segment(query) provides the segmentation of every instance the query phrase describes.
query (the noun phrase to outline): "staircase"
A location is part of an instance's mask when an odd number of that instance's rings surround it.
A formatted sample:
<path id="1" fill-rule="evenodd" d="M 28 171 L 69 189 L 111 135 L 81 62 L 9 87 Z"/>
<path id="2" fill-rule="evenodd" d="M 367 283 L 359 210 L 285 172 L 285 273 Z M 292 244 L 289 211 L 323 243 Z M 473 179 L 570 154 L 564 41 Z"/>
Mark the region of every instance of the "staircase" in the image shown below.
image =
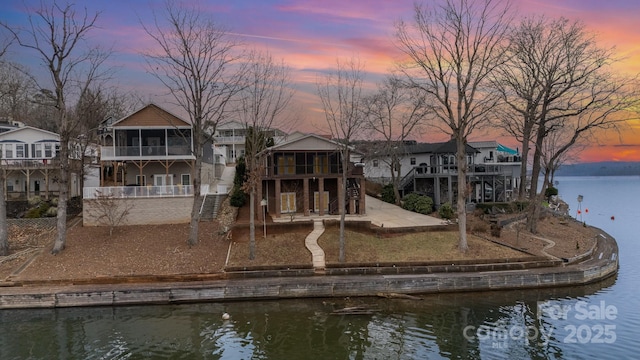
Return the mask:
<path id="1" fill-rule="evenodd" d="M 204 206 L 203 204 L 200 216 L 201 221 L 210 221 L 216 218 L 221 204 L 227 196 L 226 194 L 210 194 L 206 196 Z"/>

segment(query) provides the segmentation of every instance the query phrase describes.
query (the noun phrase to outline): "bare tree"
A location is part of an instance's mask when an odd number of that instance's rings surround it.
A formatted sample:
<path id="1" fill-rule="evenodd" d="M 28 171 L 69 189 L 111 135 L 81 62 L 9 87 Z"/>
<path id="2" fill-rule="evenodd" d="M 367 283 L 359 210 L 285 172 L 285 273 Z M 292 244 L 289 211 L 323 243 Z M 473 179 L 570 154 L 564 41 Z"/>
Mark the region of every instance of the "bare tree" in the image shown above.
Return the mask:
<path id="1" fill-rule="evenodd" d="M 583 150 L 587 146 L 586 137 L 581 140 L 576 140 L 574 145 L 563 150 L 567 144 L 572 141 L 573 133 L 571 133 L 571 129 L 562 127 L 557 129 L 549 134 L 545 139 L 543 143 L 543 147 L 541 154 L 542 172 L 544 176 L 543 187 L 542 185 L 543 192 L 548 187 L 553 185 L 555 173 L 562 165 L 568 162 L 574 161 L 578 159 L 579 152 Z"/>
<path id="2" fill-rule="evenodd" d="M 350 162 L 351 143 L 364 127 L 366 119 L 363 104 L 365 95 L 363 92 L 364 66 L 357 57 L 346 60 L 337 60 L 337 69 L 317 82 L 317 89 L 323 108 L 328 127 L 332 136 L 337 142 L 341 160 L 342 174 L 342 184 L 343 194 L 347 194 L 347 179 Z M 338 200 L 340 211 L 339 252 L 339 262 L 345 262 L 345 197 L 341 196 Z"/>
<path id="3" fill-rule="evenodd" d="M 422 91 L 430 97 L 429 105 L 438 126 L 456 140 L 457 188 L 457 212 L 460 236 L 459 249 L 462 253 L 468 250 L 466 235 L 466 213 L 465 206 L 467 194 L 467 171 L 466 146 L 469 135 L 478 127 L 487 124 L 500 99 L 490 88 L 490 76 L 505 60 L 503 49 L 510 19 L 509 4 L 498 0 L 442 0 L 430 10 L 416 3 L 413 26 L 401 21 L 396 25 L 396 36 L 400 50 L 410 59 L 400 65 L 400 70 L 405 74 L 408 85 Z"/>
<path id="4" fill-rule="evenodd" d="M 112 194 L 107 194 L 99 193 L 95 199 L 90 200 L 90 204 L 88 204 L 88 214 L 95 219 L 96 223 L 108 226 L 109 228 L 109 236 L 112 236 L 113 230 L 117 227 L 126 223 L 126 218 L 133 207 L 133 205 L 129 199 L 125 197 L 124 198 L 116 197 Z"/>
<path id="5" fill-rule="evenodd" d="M 143 25 L 146 32 L 160 48 L 145 54 L 149 71 L 166 87 L 178 106 L 188 114 L 193 130 L 193 140 L 195 161 L 193 182 L 194 190 L 194 203 L 192 209 L 188 243 L 194 246 L 198 241 L 198 227 L 200 206 L 202 201 L 200 188 L 201 182 L 203 147 L 212 137 L 217 127 L 229 115 L 230 103 L 240 89 L 238 69 L 233 66 L 240 56 L 237 51 L 239 44 L 231 38 L 223 27 L 213 22 L 201 9 L 166 0 L 162 19 L 157 18 L 152 26 Z"/>
<path id="6" fill-rule="evenodd" d="M 383 147 L 382 151 L 386 156 L 384 161 L 389 168 L 397 206 L 400 202 L 399 186 L 401 170 L 401 161 L 406 151 L 405 142 L 408 138 L 416 135 L 427 118 L 429 111 L 427 104 L 427 97 L 425 93 L 414 88 L 405 88 L 399 79 L 388 77 L 378 87 L 377 92 L 366 99 L 367 127 L 382 140 Z"/>
<path id="7" fill-rule="evenodd" d="M 65 248 L 66 236 L 67 204 L 69 189 L 70 162 L 69 157 L 69 142 L 73 128 L 78 125 L 68 115 L 67 103 L 74 95 L 79 97 L 96 82 L 106 78 L 107 72 L 103 70 L 103 64 L 109 56 L 110 52 L 88 44 L 87 39 L 89 32 L 97 27 L 96 23 L 99 13 L 89 14 L 86 8 L 78 14 L 73 4 L 60 5 L 55 0 L 52 5 L 41 3 L 39 8 L 29 12 L 28 19 L 30 24 L 24 29 L 17 29 L 2 23 L 3 27 L 11 32 L 19 45 L 36 53 L 50 76 L 49 80 L 53 90 L 47 90 L 46 93 L 54 107 L 58 124 L 57 131 L 60 137 L 60 150 L 59 154 L 60 170 L 59 195 L 57 219 L 57 234 L 52 253 L 57 254 Z M 41 81 L 36 81 L 40 89 L 48 89 L 48 86 L 41 86 Z"/>
<path id="8" fill-rule="evenodd" d="M 248 66 L 240 98 L 240 106 L 239 117 L 246 129 L 245 159 L 247 168 L 247 180 L 245 184 L 245 189 L 249 194 L 250 218 L 250 246 L 249 257 L 252 261 L 255 257 L 255 210 L 256 202 L 262 199 L 256 199 L 257 186 L 261 186 L 261 178 L 264 173 L 264 163 L 258 158 L 258 154 L 266 147 L 269 137 L 269 133 L 276 124 L 284 125 L 286 118 L 283 113 L 289 104 L 294 93 L 291 86 L 290 69 L 284 62 L 274 61 L 271 55 L 254 51 L 248 55 Z"/>
<path id="9" fill-rule="evenodd" d="M 636 82 L 636 78 L 619 78 L 610 68 L 615 61 L 612 50 L 598 47 L 595 38 L 586 31 L 584 25 L 564 19 L 551 20 L 541 17 L 524 19 L 510 38 L 510 60 L 500 72 L 497 81 L 504 100 L 520 119 L 511 123 L 513 133 L 520 133 L 524 152 L 533 142 L 534 150 L 529 197 L 532 201 L 527 222 L 528 230 L 535 234 L 539 207 L 538 180 L 542 167 L 545 139 L 562 127 L 566 141 L 563 146 L 555 146 L 554 155 L 548 156 L 547 163 L 552 165 L 582 137 L 596 129 L 616 129 L 627 117 L 621 115 L 625 110 L 637 104 L 638 98 L 630 86 Z"/>
<path id="10" fill-rule="evenodd" d="M 2 158 L 2 153 L 0 150 L 0 256 L 5 256 L 9 254 L 8 233 L 7 215 L 5 195 L 5 174 L 4 169 L 1 168 Z M 10 44 L 10 42 L 5 42 L 0 49 L 0 61 L 3 60 L 6 51 Z M 0 88 L 4 88 L 7 81 L 7 74 L 3 72 L 0 76 Z M 4 100 L 5 92 L 0 92 L 0 100 Z"/>
<path id="11" fill-rule="evenodd" d="M 28 71 L 24 67 L 16 63 L 0 61 L 0 98 L 0 118 L 4 121 L 8 120 L 29 123 L 29 114 L 31 103 L 30 95 L 34 92 L 34 84 L 31 78 L 24 74 Z"/>

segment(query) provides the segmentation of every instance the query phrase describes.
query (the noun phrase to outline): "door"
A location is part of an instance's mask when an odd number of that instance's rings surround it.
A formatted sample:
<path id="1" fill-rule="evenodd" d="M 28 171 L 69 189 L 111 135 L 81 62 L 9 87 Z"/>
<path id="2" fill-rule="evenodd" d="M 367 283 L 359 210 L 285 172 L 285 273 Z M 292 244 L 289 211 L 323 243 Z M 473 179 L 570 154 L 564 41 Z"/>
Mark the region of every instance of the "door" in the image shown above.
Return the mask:
<path id="1" fill-rule="evenodd" d="M 288 193 L 281 193 L 281 213 L 295 213 L 296 211 L 296 193 L 294 192 L 290 192 Z"/>
<path id="2" fill-rule="evenodd" d="M 324 190 L 323 195 L 323 204 L 324 212 L 325 214 L 329 212 L 329 192 Z M 319 202 L 319 192 L 315 191 L 317 192 L 314 192 L 314 212 L 319 213 L 320 209 Z"/>

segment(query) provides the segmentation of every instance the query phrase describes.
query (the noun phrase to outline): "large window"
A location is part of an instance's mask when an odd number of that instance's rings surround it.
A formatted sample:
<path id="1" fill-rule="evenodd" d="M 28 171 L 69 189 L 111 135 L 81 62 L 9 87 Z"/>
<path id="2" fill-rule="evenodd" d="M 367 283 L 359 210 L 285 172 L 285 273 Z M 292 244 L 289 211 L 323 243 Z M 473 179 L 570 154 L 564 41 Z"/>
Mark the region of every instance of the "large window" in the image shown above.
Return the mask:
<path id="1" fill-rule="evenodd" d="M 43 148 L 42 144 L 33 144 L 33 150 L 32 150 L 34 159 L 35 158 L 42 158 L 43 152 Z"/>
<path id="2" fill-rule="evenodd" d="M 14 158 L 13 149 L 13 144 L 6 144 L 4 157 L 8 159 L 10 159 Z"/>
<path id="3" fill-rule="evenodd" d="M 51 143 L 46 143 L 48 144 L 44 144 L 44 154 L 46 158 L 50 158 L 53 156 L 52 151 L 52 149 L 53 147 Z"/>
<path id="4" fill-rule="evenodd" d="M 146 186 L 146 175 L 136 175 L 136 185 L 141 186 Z"/>
<path id="5" fill-rule="evenodd" d="M 191 185 L 190 182 L 190 174 L 182 174 L 181 177 L 181 184 L 184 185 Z"/>
<path id="6" fill-rule="evenodd" d="M 16 158 L 25 158 L 25 144 L 16 144 Z"/>

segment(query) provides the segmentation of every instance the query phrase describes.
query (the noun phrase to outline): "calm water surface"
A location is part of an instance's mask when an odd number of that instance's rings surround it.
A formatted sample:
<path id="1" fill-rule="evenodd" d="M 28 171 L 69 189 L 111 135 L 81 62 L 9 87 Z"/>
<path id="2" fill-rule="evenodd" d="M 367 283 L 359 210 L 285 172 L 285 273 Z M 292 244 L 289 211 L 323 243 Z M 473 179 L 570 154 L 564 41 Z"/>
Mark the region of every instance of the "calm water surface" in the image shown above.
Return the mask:
<path id="1" fill-rule="evenodd" d="M 570 288 L 435 295 L 426 296 L 424 301 L 378 299 L 374 298 L 294 300 L 163 306 L 0 311 L 0 359 L 136 359 L 159 358 L 188 359 L 421 359 L 457 358 L 466 359 L 575 359 L 638 358 L 637 335 L 640 331 L 639 293 L 640 267 L 640 208 L 636 200 L 640 194 L 640 177 L 597 178 L 593 177 L 558 177 L 561 197 L 570 204 L 572 214 L 614 236 L 619 243 L 621 268 L 618 276 L 602 283 Z M 375 311 L 370 315 L 339 316 L 331 314 L 333 310 L 351 306 L 366 306 Z M 578 216 L 577 195 L 584 195 Z M 231 320 L 222 320 L 221 313 L 231 313 Z"/>

